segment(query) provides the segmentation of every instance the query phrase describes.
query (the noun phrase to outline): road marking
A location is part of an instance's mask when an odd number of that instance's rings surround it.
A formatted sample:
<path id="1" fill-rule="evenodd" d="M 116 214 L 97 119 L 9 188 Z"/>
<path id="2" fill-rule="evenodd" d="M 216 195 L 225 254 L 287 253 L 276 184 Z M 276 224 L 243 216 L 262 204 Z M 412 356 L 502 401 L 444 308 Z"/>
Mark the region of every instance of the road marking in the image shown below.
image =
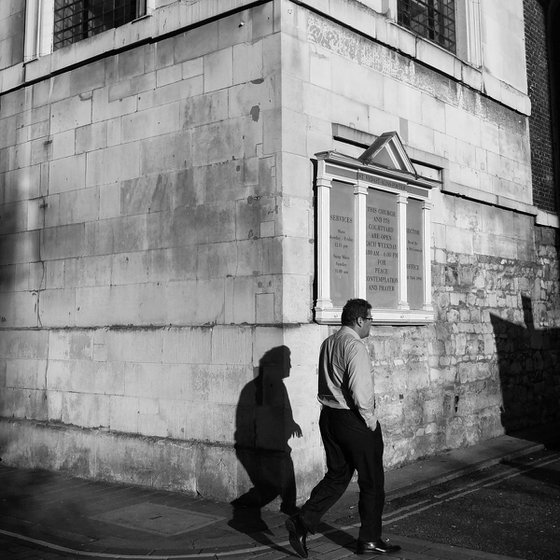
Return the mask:
<path id="1" fill-rule="evenodd" d="M 0 529 L 0 533 L 7 536 L 52 550 L 81 557 L 132 560 L 184 560 L 192 558 L 212 558 L 217 559 L 223 557 L 245 554 L 246 555 L 267 550 L 275 549 L 270 546 L 264 546 L 241 549 L 233 551 L 197 553 L 173 555 L 169 554 L 158 555 L 152 554 L 124 554 L 114 553 L 114 554 L 98 552 L 78 550 L 58 545 L 38 539 L 36 539 L 8 531 Z M 287 549 L 285 554 L 291 554 Z M 286 546 L 290 541 L 285 541 Z M 276 545 L 277 547 L 282 545 Z"/>
<path id="2" fill-rule="evenodd" d="M 412 505 L 401 508 L 385 515 L 383 519 L 385 523 L 393 523 L 417 514 L 446 502 L 454 500 L 475 492 L 482 488 L 490 487 L 498 484 L 503 481 L 510 479 L 544 466 L 560 461 L 560 452 L 527 466 L 523 465 L 521 469 L 509 474 L 501 473 L 497 475 L 493 475 L 476 482 L 468 484 L 458 489 L 453 490 L 434 496 L 435 499 L 425 499 Z M 355 523 L 352 527 L 359 525 Z"/>

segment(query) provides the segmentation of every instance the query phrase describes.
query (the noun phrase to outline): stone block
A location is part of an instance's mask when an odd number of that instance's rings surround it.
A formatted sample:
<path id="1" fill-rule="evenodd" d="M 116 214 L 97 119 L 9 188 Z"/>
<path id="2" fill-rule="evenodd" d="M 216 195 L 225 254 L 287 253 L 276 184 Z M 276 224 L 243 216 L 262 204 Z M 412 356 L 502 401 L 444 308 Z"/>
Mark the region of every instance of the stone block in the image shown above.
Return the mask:
<path id="1" fill-rule="evenodd" d="M 122 141 L 126 142 L 153 137 L 177 131 L 181 128 L 180 119 L 180 103 L 171 103 L 162 106 L 137 112 L 123 117 L 122 122 Z"/>
<path id="2" fill-rule="evenodd" d="M 170 134 L 141 141 L 140 172 L 135 175 L 131 175 L 129 178 L 142 175 L 157 173 L 186 168 L 193 164 L 192 147 L 191 134 L 187 131 L 177 134 Z M 207 144 L 206 149 L 210 148 Z"/>
<path id="3" fill-rule="evenodd" d="M 191 227 L 196 231 L 197 241 L 200 243 L 217 243 L 230 242 L 236 240 L 236 234 L 235 229 L 236 225 L 235 220 L 235 215 L 230 205 L 226 204 L 197 206 L 194 216 L 194 222 Z"/>
<path id="4" fill-rule="evenodd" d="M 138 109 L 139 111 L 187 99 L 202 94 L 203 90 L 203 81 L 202 76 L 197 76 L 190 78 L 181 80 L 138 95 Z"/>
<path id="5" fill-rule="evenodd" d="M 249 81 L 263 79 L 263 60 L 262 41 L 254 43 L 244 43 L 238 44 L 233 47 L 233 61 L 232 78 L 233 84 L 245 83 Z"/>
<path id="6" fill-rule="evenodd" d="M 143 252 L 135 252 L 131 253 L 122 253 L 111 256 L 111 283 L 114 285 L 120 285 L 144 283 L 149 281 L 148 256 Z"/>
<path id="7" fill-rule="evenodd" d="M 283 269 L 283 274 L 303 274 L 305 273 L 312 274 L 312 267 L 314 246 L 309 243 L 308 237 L 284 237 L 282 241 Z M 306 269 L 303 263 L 308 263 L 309 267 Z M 275 270 L 271 270 L 271 272 L 281 272 Z"/>
<path id="8" fill-rule="evenodd" d="M 293 154 L 284 153 L 282 156 L 282 182 L 283 192 L 288 196 L 301 196 L 309 187 L 311 179 L 311 166 L 308 158 Z"/>
<path id="9" fill-rule="evenodd" d="M 75 154 L 75 131 L 72 129 L 55 135 L 52 139 L 52 158 L 57 159 L 69 157 Z"/>
<path id="10" fill-rule="evenodd" d="M 172 247 L 174 248 L 157 251 L 150 251 L 148 255 L 148 277 L 151 282 L 195 279 L 198 275 L 197 270 L 197 257 L 196 250 L 190 247 Z"/>
<path id="11" fill-rule="evenodd" d="M 223 444 L 230 444 L 232 447 L 235 442 L 235 432 L 236 406 L 229 404 L 219 403 L 212 407 L 213 414 L 212 419 L 213 438 L 217 441 Z"/>
<path id="12" fill-rule="evenodd" d="M 158 399 L 159 405 L 159 417 L 166 427 L 168 437 L 175 439 L 185 439 L 188 411 L 188 405 L 185 398 L 184 401 L 168 399 Z"/>
<path id="13" fill-rule="evenodd" d="M 119 183 L 115 183 L 108 185 L 103 185 L 99 187 L 99 218 L 100 220 L 117 217 L 121 215 L 121 192 Z"/>
<path id="14" fill-rule="evenodd" d="M 49 366 L 47 382 L 47 388 L 49 391 L 72 392 L 85 392 L 91 387 L 88 387 L 88 376 L 86 371 L 84 371 L 84 363 L 76 360 L 60 360 L 54 359 L 49 361 Z"/>
<path id="15" fill-rule="evenodd" d="M 155 58 L 156 68 L 162 68 L 170 66 L 174 63 L 174 45 L 176 40 L 176 36 L 172 36 L 172 37 L 158 41 L 155 45 Z"/>
<path id="16" fill-rule="evenodd" d="M 111 102 L 108 98 L 108 90 L 105 88 L 93 91 L 92 106 L 92 114 L 93 122 L 98 122 L 118 118 L 124 115 L 132 113 L 137 110 L 138 102 L 137 96 L 132 96 L 121 98 Z"/>
<path id="17" fill-rule="evenodd" d="M 197 482 L 198 489 L 202 495 L 217 496 L 222 496 L 227 502 L 238 496 L 237 490 L 235 473 L 237 465 L 237 459 L 233 450 L 230 446 L 226 447 L 212 447 L 208 446 L 202 450 L 197 468 L 201 474 Z"/>
<path id="18" fill-rule="evenodd" d="M 421 125 L 429 126 L 434 130 L 444 133 L 446 129 L 445 114 L 445 103 L 441 100 L 431 94 L 421 93 Z"/>
<path id="19" fill-rule="evenodd" d="M 76 315 L 76 291 L 73 289 L 42 290 L 39 301 L 39 316 L 42 326 L 47 327 L 63 327 L 75 325 Z"/>
<path id="20" fill-rule="evenodd" d="M 138 362 L 147 363 L 161 363 L 163 354 L 163 335 L 160 330 L 146 329 L 133 329 L 109 331 L 105 334 L 105 343 L 108 360 L 116 362 L 127 362 L 134 363 Z"/>
<path id="21" fill-rule="evenodd" d="M 25 231 L 27 227 L 28 209 L 31 202 L 25 201 L 19 201 L 14 203 L 2 205 L 0 211 L 0 233 L 1 235 Z"/>
<path id="22" fill-rule="evenodd" d="M 279 273 L 282 260 L 282 254 L 281 241 L 276 238 L 266 238 L 262 239 L 250 239 L 246 241 L 238 240 L 237 246 L 238 248 L 238 267 L 237 276 L 257 276 L 272 273 Z"/>
<path id="23" fill-rule="evenodd" d="M 255 294 L 254 278 L 240 277 L 234 278 L 226 278 L 225 287 L 225 323 L 254 323 L 255 319 Z"/>
<path id="24" fill-rule="evenodd" d="M 243 391 L 247 390 L 252 386 L 255 373 L 252 364 L 252 355 L 250 363 L 241 365 L 226 365 L 217 367 L 221 372 L 219 394 L 215 387 L 211 387 L 211 397 L 214 402 L 233 405 L 241 405 L 244 397 Z"/>
<path id="25" fill-rule="evenodd" d="M 262 5 L 253 7 L 251 11 L 252 23 L 252 40 L 255 41 L 258 39 L 271 35 L 274 31 L 274 6 L 268 3 Z"/>
<path id="26" fill-rule="evenodd" d="M 97 257 L 82 257 L 65 260 L 64 266 L 64 281 L 62 285 L 65 287 L 72 287 L 77 288 L 87 286 L 106 286 L 111 284 L 111 259 L 105 256 Z"/>
<path id="27" fill-rule="evenodd" d="M 229 87 L 233 84 L 233 55 L 232 48 L 227 48 L 208 54 L 204 58 L 204 91 L 209 92 Z"/>
<path id="28" fill-rule="evenodd" d="M 28 359 L 11 359 L 6 362 L 5 381 L 5 387 L 17 389 L 46 389 L 46 378 L 47 364 L 46 360 Z"/>
<path id="29" fill-rule="evenodd" d="M 69 224 L 93 221 L 98 220 L 99 204 L 99 188 L 82 189 L 78 191 L 62 192 L 59 198 L 59 209 L 61 216 L 65 216 L 65 221 Z"/>
<path id="30" fill-rule="evenodd" d="M 0 338 L 0 354 L 4 360 L 15 359 L 46 359 L 48 354 L 48 333 L 45 331 L 13 331 L 6 329 Z"/>
<path id="31" fill-rule="evenodd" d="M 181 117 L 183 128 L 192 128 L 201 125 L 226 120 L 228 116 L 228 91 L 224 90 L 200 96 L 192 97 L 185 100 Z"/>
<path id="32" fill-rule="evenodd" d="M 47 419 L 50 421 L 55 421 L 62 422 L 62 414 L 64 393 L 60 391 L 46 391 L 47 409 Z"/>
<path id="33" fill-rule="evenodd" d="M 165 292 L 165 312 L 166 322 L 170 324 L 191 324 L 202 325 L 212 323 L 223 323 L 224 305 L 224 278 L 196 281 L 176 281 L 169 284 Z M 177 301 L 183 302 L 198 301 L 205 301 L 205 306 L 177 305 Z"/>
<path id="34" fill-rule="evenodd" d="M 80 393 L 64 393 L 62 401 L 61 422 L 87 428 L 110 427 L 110 405 L 109 401 L 105 396 Z"/>
<path id="35" fill-rule="evenodd" d="M 177 65 L 171 66 L 157 70 L 156 73 L 156 81 L 157 87 L 161 87 L 180 81 L 182 78 L 182 65 L 178 64 Z"/>
<path id="36" fill-rule="evenodd" d="M 312 210 L 308 205 L 308 199 L 295 198 L 289 197 L 283 197 L 282 202 L 282 234 L 286 236 L 295 238 L 299 237 L 307 239 L 308 244 L 312 234 Z"/>
<path id="37" fill-rule="evenodd" d="M 55 134 L 82 126 L 92 122 L 92 99 L 91 95 L 84 94 L 76 96 L 58 101 L 52 104 L 51 109 L 51 134 Z"/>
<path id="38" fill-rule="evenodd" d="M 129 79 L 112 84 L 108 89 L 108 96 L 107 98 L 109 102 L 120 101 L 126 97 L 137 96 L 145 92 L 149 92 L 156 88 L 156 72 L 150 72 Z"/>
<path id="39" fill-rule="evenodd" d="M 284 285 L 282 297 L 282 313 L 286 324 L 305 323 L 312 320 L 312 313 L 310 304 L 312 291 L 312 276 L 303 274 L 289 274 L 284 277 Z"/>
<path id="40" fill-rule="evenodd" d="M 312 48 L 309 56 L 310 70 L 310 83 L 326 90 L 332 90 L 332 78 L 333 74 L 332 67 L 332 59 L 324 54 L 316 48 Z"/>
<path id="41" fill-rule="evenodd" d="M 3 392 L 2 398 L 0 402 L 2 416 L 9 417 L 12 421 L 16 419 L 21 419 L 43 421 L 47 419 L 47 404 L 44 398 L 45 392 L 44 390 L 6 388 Z"/>
<path id="42" fill-rule="evenodd" d="M 139 413 L 138 398 L 122 396 L 111 396 L 109 399 L 109 426 L 111 430 L 134 433 L 138 433 L 138 417 Z"/>
<path id="43" fill-rule="evenodd" d="M 212 329 L 212 357 L 211 362 L 214 364 L 244 364 L 251 363 L 252 357 L 252 330 L 245 328 L 222 326 L 217 326 Z"/>
<path id="44" fill-rule="evenodd" d="M 301 126 L 302 120 L 305 121 L 306 117 L 300 113 L 294 112 L 284 108 L 282 118 L 283 129 L 282 134 L 282 142 L 286 151 L 300 154 L 307 153 L 307 144 L 308 136 L 305 127 Z"/>
<path id="45" fill-rule="evenodd" d="M 115 146 L 121 143 L 122 135 L 122 126 L 120 118 L 114 118 L 106 121 L 107 127 L 107 146 Z"/>
<path id="46" fill-rule="evenodd" d="M 174 194 L 172 180 L 173 176 L 161 173 L 162 174 L 146 176 L 125 181 L 121 185 L 119 206 L 123 214 L 127 215 L 131 214 L 148 213 L 164 211 L 172 209 L 172 200 Z"/>
<path id="47" fill-rule="evenodd" d="M 145 436 L 160 437 L 169 437 L 169 430 L 166 421 L 160 416 L 159 411 L 155 413 L 146 413 L 140 412 L 138 416 L 138 433 Z"/>
<path id="48" fill-rule="evenodd" d="M 119 79 L 122 80 L 129 79 L 144 74 L 146 70 L 145 64 L 149 57 L 151 47 L 148 44 L 143 46 L 119 53 L 116 60 L 117 66 L 117 74 Z"/>
<path id="49" fill-rule="evenodd" d="M 88 360 L 92 359 L 93 343 L 93 331 L 54 330 L 49 330 L 49 360 Z"/>
<path id="50" fill-rule="evenodd" d="M 203 61 L 203 57 L 199 57 L 194 59 L 188 60 L 182 64 L 182 77 L 184 80 L 200 76 L 203 76 L 204 68 Z M 199 92 L 202 93 L 202 91 Z"/>
<path id="51" fill-rule="evenodd" d="M 53 161 L 49 165 L 50 175 L 49 194 L 64 192 L 83 188 L 86 180 L 86 160 L 84 155 L 77 155 Z"/>
<path id="52" fill-rule="evenodd" d="M 75 149 L 77 154 L 100 149 L 107 147 L 107 123 L 104 121 L 84 126 L 76 129 L 75 134 Z M 55 139 L 55 146 L 56 144 L 56 137 Z"/>
<path id="53" fill-rule="evenodd" d="M 95 151 L 87 154 L 87 163 L 86 186 L 91 186 L 107 184 L 140 176 L 140 152 L 141 144 L 136 142 L 121 145 Z"/>
<path id="54" fill-rule="evenodd" d="M 33 231 L 29 232 L 22 232 L 10 235 L 4 235 L 0 237 L 0 265 L 5 265 L 10 264 L 36 262 L 41 260 L 39 253 L 39 244 L 40 240 L 38 231 Z"/>
<path id="55" fill-rule="evenodd" d="M 213 278 L 222 278 L 225 276 L 234 277 L 236 272 L 237 262 L 235 252 L 235 244 L 231 243 L 213 243 L 209 244 L 200 245 L 196 248 L 197 262 L 196 276 L 198 279 Z M 194 254 L 193 250 L 188 254 Z"/>
<path id="56" fill-rule="evenodd" d="M 474 235 L 473 246 L 475 252 L 483 255 L 496 256 L 503 258 L 517 258 L 517 239 L 508 238 L 493 234 L 480 233 Z"/>
<path id="57" fill-rule="evenodd" d="M 489 206 L 482 206 L 480 212 L 482 219 L 482 231 L 485 233 L 509 237 L 517 236 L 521 233 L 514 230 L 514 218 L 515 214 L 513 212 L 505 211 Z"/>
<path id="58" fill-rule="evenodd" d="M 71 95 L 83 94 L 85 92 L 91 91 L 105 86 L 106 78 L 106 65 L 105 60 L 99 60 L 75 69 L 70 72 L 69 88 L 68 93 Z"/>
<path id="59" fill-rule="evenodd" d="M 197 58 L 208 53 L 214 52 L 218 50 L 218 22 L 213 22 L 202 26 L 191 29 L 187 32 L 177 36 L 174 47 L 174 58 L 175 62 L 180 62 Z"/>
<path id="60" fill-rule="evenodd" d="M 408 132 L 408 141 L 411 147 L 416 147 L 431 153 L 435 152 L 435 144 L 433 126 L 426 126 L 410 122 L 409 121 Z"/>
<path id="61" fill-rule="evenodd" d="M 73 224 L 59 227 L 45 229 L 42 233 L 42 260 L 48 260 L 83 256 L 85 251 L 85 229 L 84 224 Z"/>
<path id="62" fill-rule="evenodd" d="M 205 328 L 175 328 L 164 331 L 163 338 L 163 362 L 174 364 L 198 364 L 211 363 L 212 333 L 211 329 Z"/>
<path id="63" fill-rule="evenodd" d="M 238 117 L 246 117 L 250 116 L 253 122 L 258 122 L 261 117 L 262 112 L 270 110 L 280 105 L 278 81 L 277 76 L 269 76 L 261 80 L 252 81 L 242 84 L 233 86 L 227 90 L 229 98 L 229 116 L 233 118 Z M 301 105 L 301 94 L 298 98 L 298 105 Z"/>
<path id="64" fill-rule="evenodd" d="M 148 397 L 186 402 L 192 394 L 192 374 L 193 366 L 182 364 L 129 363 L 124 365 L 124 380 L 125 392 L 126 396 Z"/>
<path id="65" fill-rule="evenodd" d="M 481 121 L 478 117 L 460 108 L 455 107 L 447 103 L 445 106 L 445 113 L 446 133 L 450 136 L 460 139 L 468 139 L 469 142 L 476 145 L 480 145 L 481 135 Z"/>
<path id="66" fill-rule="evenodd" d="M 186 415 L 185 438 L 188 440 L 209 441 L 212 436 L 212 411 L 207 402 L 191 400 L 192 401 L 188 401 L 188 411 Z"/>
<path id="67" fill-rule="evenodd" d="M 238 201 L 236 205 L 235 228 L 236 226 L 236 238 L 241 240 L 250 239 L 257 239 L 260 235 L 261 225 L 264 222 L 272 222 L 274 223 L 279 221 L 279 211 L 277 198 L 260 196 L 262 197 L 251 197 Z"/>
<path id="68" fill-rule="evenodd" d="M 6 172 L 3 177 L 4 183 L 4 203 L 12 202 L 34 198 L 40 195 L 41 175 L 42 164 L 38 164 L 22 169 L 17 169 L 13 171 Z"/>
<path id="69" fill-rule="evenodd" d="M 125 325 L 130 324 L 137 320 L 139 302 L 137 300 L 138 293 L 131 287 L 127 286 L 125 291 L 119 286 L 108 287 L 104 286 L 97 286 L 93 287 L 83 287 L 76 289 L 76 325 L 90 327 L 102 325 Z"/>

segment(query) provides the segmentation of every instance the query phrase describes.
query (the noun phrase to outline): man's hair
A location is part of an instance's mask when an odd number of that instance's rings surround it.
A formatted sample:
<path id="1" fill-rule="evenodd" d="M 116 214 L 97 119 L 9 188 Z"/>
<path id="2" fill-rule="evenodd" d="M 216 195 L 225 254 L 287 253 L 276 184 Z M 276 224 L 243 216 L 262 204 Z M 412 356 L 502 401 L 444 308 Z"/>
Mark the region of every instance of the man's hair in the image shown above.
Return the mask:
<path id="1" fill-rule="evenodd" d="M 341 317 L 341 324 L 345 326 L 353 326 L 359 317 L 366 318 L 368 314 L 368 312 L 372 307 L 370 303 L 363 299 L 356 298 L 348 300 L 343 309 Z"/>

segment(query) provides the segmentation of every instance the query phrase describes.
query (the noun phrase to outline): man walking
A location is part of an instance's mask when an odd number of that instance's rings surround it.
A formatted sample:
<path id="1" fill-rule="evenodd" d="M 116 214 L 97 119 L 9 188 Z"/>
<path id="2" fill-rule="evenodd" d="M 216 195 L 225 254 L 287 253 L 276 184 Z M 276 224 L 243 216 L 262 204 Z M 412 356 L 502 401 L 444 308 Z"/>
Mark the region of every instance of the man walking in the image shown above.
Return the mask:
<path id="1" fill-rule="evenodd" d="M 344 306 L 341 319 L 342 328 L 323 342 L 319 359 L 318 400 L 322 403 L 319 425 L 326 456 L 327 473 L 312 491 L 309 499 L 302 507 L 300 512 L 286 521 L 290 542 L 297 554 L 304 559 L 308 556 L 306 541 L 307 534 L 315 532 L 323 515 L 343 495 L 356 469 L 358 474 L 360 528 L 356 554 L 371 553 L 383 554 L 400 550 L 399 546 L 389 544 L 381 539 L 384 501 L 383 440 L 375 408 L 374 387 L 369 354 L 361 339 L 369 336 L 371 321 L 371 305 L 364 299 L 351 299 Z"/>

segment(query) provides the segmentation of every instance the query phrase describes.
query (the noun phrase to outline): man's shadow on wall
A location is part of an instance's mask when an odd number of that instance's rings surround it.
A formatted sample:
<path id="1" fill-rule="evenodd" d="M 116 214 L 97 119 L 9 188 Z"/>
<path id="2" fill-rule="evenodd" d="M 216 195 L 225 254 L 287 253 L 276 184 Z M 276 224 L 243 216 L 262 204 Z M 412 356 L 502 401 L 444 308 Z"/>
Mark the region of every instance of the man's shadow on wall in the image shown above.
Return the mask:
<path id="1" fill-rule="evenodd" d="M 271 532 L 261 516 L 261 509 L 279 496 L 281 500 L 280 510 L 289 515 L 296 512 L 296 489 L 294 469 L 288 440 L 293 436 L 302 437 L 301 427 L 293 420 L 292 411 L 284 381 L 289 375 L 291 367 L 289 347 L 279 346 L 267 351 L 260 360 L 255 378 L 242 389 L 236 410 L 235 444 L 236 456 L 248 475 L 254 487 L 231 502 L 233 509 L 233 517 L 228 524 L 243 533 L 254 534 Z M 268 538 L 256 539 L 271 544 Z"/>
<path id="2" fill-rule="evenodd" d="M 534 324 L 532 303 L 530 297 L 522 296 L 525 327 L 491 314 L 491 322 L 493 327 L 498 357 L 498 363 L 502 397 L 501 423 L 508 434 L 557 423 L 560 419 L 559 399 L 560 395 L 560 329 L 537 329 Z"/>

